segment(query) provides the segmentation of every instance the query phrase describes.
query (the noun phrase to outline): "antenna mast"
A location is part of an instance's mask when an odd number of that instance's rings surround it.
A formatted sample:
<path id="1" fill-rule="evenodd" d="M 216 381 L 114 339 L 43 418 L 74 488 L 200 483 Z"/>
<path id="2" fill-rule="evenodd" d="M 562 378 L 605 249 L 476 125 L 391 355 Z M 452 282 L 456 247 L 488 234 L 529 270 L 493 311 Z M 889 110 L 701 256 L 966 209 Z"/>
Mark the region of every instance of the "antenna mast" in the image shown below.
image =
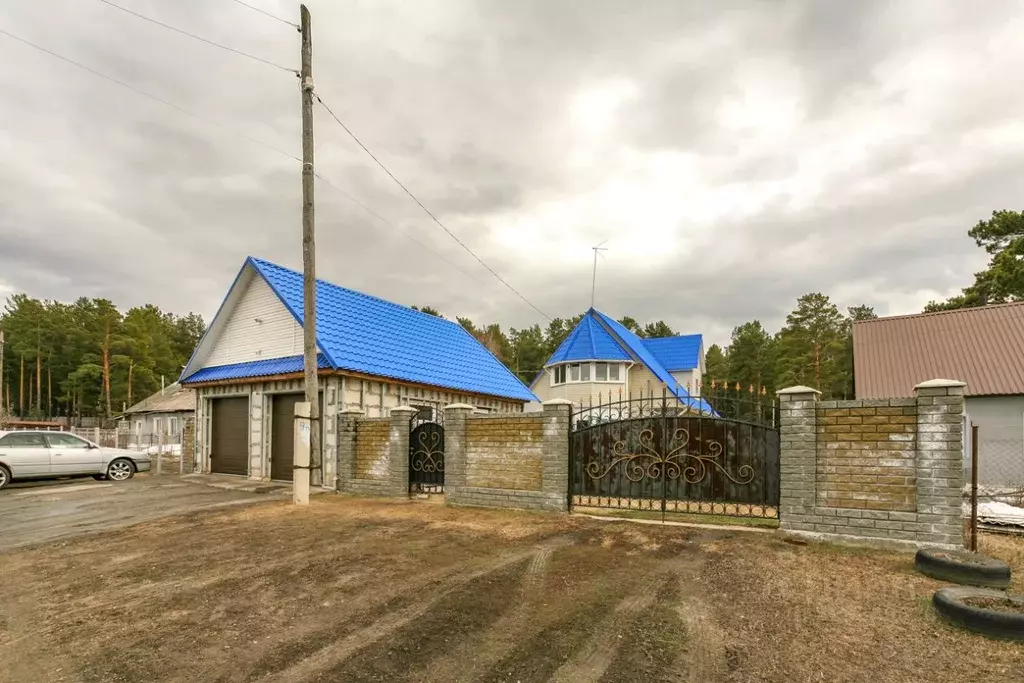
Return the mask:
<path id="1" fill-rule="evenodd" d="M 594 252 L 593 272 L 592 279 L 592 285 L 591 308 L 594 308 L 596 287 L 596 275 L 597 261 L 599 252 L 609 250 L 606 248 L 602 248 L 602 245 L 608 241 L 606 240 L 591 248 Z"/>

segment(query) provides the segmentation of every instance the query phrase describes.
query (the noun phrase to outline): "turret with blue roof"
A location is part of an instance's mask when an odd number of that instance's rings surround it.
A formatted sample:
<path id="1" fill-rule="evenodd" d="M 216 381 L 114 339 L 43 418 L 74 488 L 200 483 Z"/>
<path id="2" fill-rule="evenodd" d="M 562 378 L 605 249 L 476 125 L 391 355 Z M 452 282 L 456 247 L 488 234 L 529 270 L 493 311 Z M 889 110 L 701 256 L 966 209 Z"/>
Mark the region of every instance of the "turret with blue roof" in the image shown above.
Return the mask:
<path id="1" fill-rule="evenodd" d="M 623 395 L 665 391 L 689 408 L 709 413 L 713 412 L 710 405 L 699 397 L 700 377 L 703 371 L 703 335 L 695 334 L 658 338 L 641 338 L 610 316 L 591 308 L 546 362 L 543 369 L 531 384 L 531 390 L 543 400 L 551 398 L 566 398 L 577 403 L 597 400 L 599 396 Z"/>

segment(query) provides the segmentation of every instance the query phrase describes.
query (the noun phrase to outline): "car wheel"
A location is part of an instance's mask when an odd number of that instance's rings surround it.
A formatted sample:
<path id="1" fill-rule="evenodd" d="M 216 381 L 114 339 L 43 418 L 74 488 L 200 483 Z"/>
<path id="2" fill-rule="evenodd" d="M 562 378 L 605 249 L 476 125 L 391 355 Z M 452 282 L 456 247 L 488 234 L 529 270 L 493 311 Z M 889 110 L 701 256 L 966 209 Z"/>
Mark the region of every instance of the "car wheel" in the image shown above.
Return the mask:
<path id="1" fill-rule="evenodd" d="M 116 481 L 125 481 L 133 477 L 135 472 L 135 466 L 128 458 L 117 458 L 108 465 L 106 472 L 106 477 L 111 480 Z"/>
<path id="2" fill-rule="evenodd" d="M 0 465 L 0 489 L 2 489 L 10 483 L 11 479 L 11 475 L 9 471 L 6 467 Z"/>

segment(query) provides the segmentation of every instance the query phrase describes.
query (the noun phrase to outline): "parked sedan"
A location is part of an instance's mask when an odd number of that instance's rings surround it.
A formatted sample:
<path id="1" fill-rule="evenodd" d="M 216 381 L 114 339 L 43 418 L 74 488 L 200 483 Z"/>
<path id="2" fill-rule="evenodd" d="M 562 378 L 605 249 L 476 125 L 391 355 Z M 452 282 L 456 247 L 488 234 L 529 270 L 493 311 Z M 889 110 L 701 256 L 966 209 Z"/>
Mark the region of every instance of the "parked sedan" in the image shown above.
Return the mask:
<path id="1" fill-rule="evenodd" d="M 0 490 L 8 485 L 11 481 L 89 475 L 114 481 L 124 481 L 132 478 L 137 471 L 148 471 L 150 467 L 150 454 L 103 447 L 68 432 L 26 430 L 22 431 L 0 432 Z"/>

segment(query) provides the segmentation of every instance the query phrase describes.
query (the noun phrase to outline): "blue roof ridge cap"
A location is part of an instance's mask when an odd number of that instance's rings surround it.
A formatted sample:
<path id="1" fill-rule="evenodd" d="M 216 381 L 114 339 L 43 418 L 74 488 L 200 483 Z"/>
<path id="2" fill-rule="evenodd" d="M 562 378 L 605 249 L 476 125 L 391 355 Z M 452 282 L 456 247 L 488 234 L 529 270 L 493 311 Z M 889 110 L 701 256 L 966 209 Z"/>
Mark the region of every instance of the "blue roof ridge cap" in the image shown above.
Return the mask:
<path id="1" fill-rule="evenodd" d="M 428 313 L 385 299 L 381 297 L 339 285 L 317 277 L 317 283 L 324 286 L 342 290 L 357 296 L 376 301 L 386 305 L 402 309 L 421 316 L 455 326 L 467 332 L 463 326 L 456 321 L 450 320 L 441 316 Z M 248 256 L 247 259 L 255 263 L 287 271 L 297 275 L 303 275 L 301 272 L 258 257 Z"/>

